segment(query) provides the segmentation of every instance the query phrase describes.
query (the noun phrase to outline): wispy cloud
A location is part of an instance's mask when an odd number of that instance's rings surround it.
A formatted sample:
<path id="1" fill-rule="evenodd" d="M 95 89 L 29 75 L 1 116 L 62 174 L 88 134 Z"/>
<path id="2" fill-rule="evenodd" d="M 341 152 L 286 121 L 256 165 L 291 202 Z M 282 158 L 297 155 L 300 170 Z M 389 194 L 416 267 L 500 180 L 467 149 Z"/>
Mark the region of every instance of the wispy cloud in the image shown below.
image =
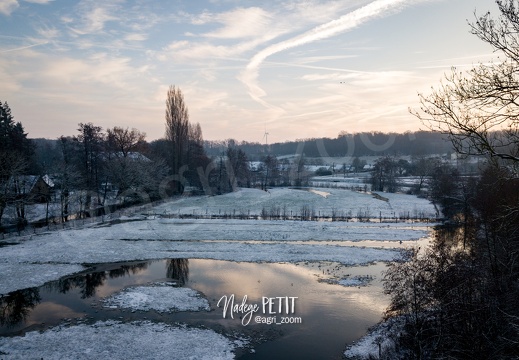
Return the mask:
<path id="1" fill-rule="evenodd" d="M 190 40 L 174 40 L 157 55 L 160 60 L 172 60 L 178 63 L 196 61 L 203 63 L 209 59 L 234 60 L 281 35 L 293 30 L 282 21 L 283 17 L 262 8 L 256 7 L 238 8 L 218 13 L 211 13 L 207 11 L 197 14 L 180 13 L 175 16 L 178 23 L 187 22 L 202 31 L 187 31 L 182 34 Z M 213 27 L 216 23 L 216 28 L 208 32 L 207 27 Z"/>
<path id="2" fill-rule="evenodd" d="M 316 27 L 300 35 L 284 41 L 272 45 L 259 52 L 252 58 L 244 71 L 240 74 L 239 79 L 245 84 L 252 99 L 265 106 L 270 107 L 267 103 L 261 99 L 266 93 L 257 83 L 259 67 L 269 57 L 277 53 L 299 46 L 328 38 L 350 30 L 370 20 L 380 17 L 395 13 L 401 10 L 407 5 L 414 3 L 420 2 L 420 0 L 376 0 L 369 4 L 347 14 L 339 18 Z"/>
<path id="3" fill-rule="evenodd" d="M 48 42 L 46 41 L 44 42 L 38 43 L 25 46 L 14 48 L 2 50 L 0 50 L 0 53 L 4 53 L 18 51 L 27 49 L 38 46 L 48 44 Z"/>
<path id="4" fill-rule="evenodd" d="M 4 15 L 8 16 L 19 7 L 19 1 L 17 0 L 0 0 L 0 13 L 4 14 Z M 26 2 L 38 4 L 47 4 L 55 0 L 23 0 Z"/>
<path id="5" fill-rule="evenodd" d="M 17 0 L 4 0 L 0 1 L 0 13 L 4 14 L 4 15 L 8 16 L 15 10 L 19 7 L 19 4 Z"/>
<path id="6" fill-rule="evenodd" d="M 329 72 L 325 73 L 320 73 L 306 74 L 301 77 L 302 80 L 311 81 L 331 81 L 335 82 L 350 79 L 353 77 L 352 74 L 341 72 Z"/>
<path id="7" fill-rule="evenodd" d="M 313 0 L 306 0 L 302 1 L 294 0 L 295 1 L 284 2 L 283 6 L 288 14 L 292 14 L 295 16 L 289 20 L 298 19 L 305 19 L 311 23 L 316 24 L 324 23 L 335 19 L 338 13 L 343 13 L 346 11 L 350 11 L 363 5 L 370 0 L 329 1 Z"/>
<path id="8" fill-rule="evenodd" d="M 187 31 L 182 34 L 193 39 L 187 40 L 178 40 L 171 43 L 162 55 L 162 59 L 172 58 L 176 60 L 197 59 L 202 61 L 206 58 L 218 58 L 235 57 L 268 43 L 281 36 L 296 32 L 322 20 L 330 20 L 338 11 L 343 11 L 360 2 L 366 2 L 366 0 L 356 0 L 347 4 L 343 1 L 329 1 L 323 2 L 313 0 L 277 3 L 275 7 L 241 7 L 218 13 L 206 11 L 196 14 L 191 14 L 180 11 L 175 16 L 177 23 L 187 23 L 205 29 L 201 32 Z M 216 24 L 216 28 L 208 32 L 205 27 Z M 240 42 L 232 43 L 233 39 Z M 172 56 L 167 56 L 168 52 Z"/>
<path id="9" fill-rule="evenodd" d="M 127 41 L 143 41 L 147 40 L 148 36 L 146 34 L 140 33 L 131 33 L 129 34 L 128 34 L 123 38 Z"/>
<path id="10" fill-rule="evenodd" d="M 55 0 L 23 0 L 30 3 L 41 4 L 47 4 L 52 2 Z"/>
<path id="11" fill-rule="evenodd" d="M 206 37 L 228 39 L 255 37 L 263 32 L 267 32 L 272 24 L 272 18 L 270 14 L 263 9 L 256 7 L 249 8 L 240 8 L 216 15 L 211 19 L 224 25 L 224 26 L 210 33 L 202 34 Z"/>
<path id="12" fill-rule="evenodd" d="M 267 39 L 263 37 L 251 39 L 228 45 L 216 44 L 212 42 L 204 41 L 200 42 L 183 40 L 173 42 L 163 49 L 163 50 L 158 56 L 159 60 L 173 60 L 176 62 L 184 62 L 193 60 L 197 60 L 205 63 L 209 59 L 219 59 L 236 60 L 236 58 L 264 43 Z M 239 60 L 246 61 L 245 58 Z"/>
<path id="13" fill-rule="evenodd" d="M 53 39 L 59 36 L 60 33 L 59 30 L 53 27 L 44 26 L 36 29 L 37 34 L 41 37 L 47 39 Z"/>
<path id="14" fill-rule="evenodd" d="M 430 88 L 452 64 L 470 63 L 487 50 L 484 46 L 466 48 L 470 42 L 464 19 L 471 16 L 474 6 L 486 6 L 487 0 L 458 1 L 455 5 L 443 0 L 277 0 L 262 2 L 227 0 L 204 1 L 88 0 L 66 1 L 34 0 L 0 0 L 0 22 L 22 26 L 10 26 L 0 37 L 0 75 L 4 95 L 16 110 L 16 115 L 33 137 L 74 133 L 77 122 L 91 121 L 92 109 L 104 115 L 98 119 L 100 126 L 122 125 L 126 122 L 147 132 L 152 140 L 163 135 L 163 108 L 168 85 L 174 84 L 181 87 L 189 106 L 191 119 L 202 124 L 206 137 L 214 139 L 230 137 L 261 141 L 267 121 L 270 141 L 319 136 L 332 136 L 341 130 L 379 130 L 387 126 L 414 128 L 406 108 L 416 102 L 416 93 Z M 415 4 L 421 4 L 386 21 L 377 21 Z M 432 35 L 431 29 L 441 22 L 443 30 Z M 450 6 L 461 11 L 446 14 Z M 462 25 L 453 26 L 455 17 Z M 351 29 L 362 28 L 358 35 Z"/>
<path id="15" fill-rule="evenodd" d="M 82 22 L 81 26 L 77 27 L 71 27 L 71 30 L 75 33 L 79 35 L 83 35 L 98 32 L 104 29 L 105 23 L 109 21 L 117 20 L 117 17 L 110 15 L 108 8 L 96 7 L 87 12 L 83 15 Z"/>
<path id="16" fill-rule="evenodd" d="M 492 63 L 492 59 L 494 58 L 494 54 L 484 54 L 482 53 L 469 56 L 451 58 L 437 59 L 432 61 L 428 61 L 417 64 L 417 69 L 442 69 L 454 67 L 460 68 L 469 67 L 473 67 L 475 62 L 486 64 Z M 496 62 L 500 62 L 499 60 Z"/>
<path id="17" fill-rule="evenodd" d="M 318 56 L 306 57 L 298 58 L 297 60 L 297 64 L 303 64 L 318 63 L 323 61 L 334 60 L 346 59 L 353 58 L 357 57 L 359 55 L 335 55 L 331 56 Z"/>
<path id="18" fill-rule="evenodd" d="M 123 57 L 113 57 L 103 53 L 99 53 L 86 59 L 63 58 L 55 59 L 47 62 L 44 76 L 50 81 L 54 83 L 69 84 L 92 84 L 90 85 L 100 84 L 115 91 L 120 90 L 124 90 L 128 91 L 136 89 L 134 80 L 146 74 L 147 70 L 147 66 L 137 67 L 131 66 L 129 58 Z"/>
<path id="19" fill-rule="evenodd" d="M 323 81 L 332 82 L 336 84 L 339 83 L 362 86 L 363 87 L 371 87 L 383 84 L 389 84 L 394 85 L 406 82 L 411 78 L 415 78 L 414 72 L 406 71 L 374 71 L 370 72 L 364 71 L 355 71 L 357 72 L 340 73 L 336 72 L 334 73 L 326 72 L 328 73 L 321 73 L 307 74 L 301 77 L 302 80 L 313 81 Z"/>

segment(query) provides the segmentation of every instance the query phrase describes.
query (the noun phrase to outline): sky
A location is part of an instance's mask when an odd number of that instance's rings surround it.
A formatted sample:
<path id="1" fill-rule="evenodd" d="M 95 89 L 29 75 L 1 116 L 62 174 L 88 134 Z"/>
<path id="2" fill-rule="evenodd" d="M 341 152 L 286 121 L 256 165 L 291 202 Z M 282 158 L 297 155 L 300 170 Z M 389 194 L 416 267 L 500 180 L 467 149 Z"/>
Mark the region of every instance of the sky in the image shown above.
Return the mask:
<path id="1" fill-rule="evenodd" d="M 498 10 L 493 0 L 284 0 L 260 1 L 217 0 L 195 1 L 163 0 L 0 0 L 0 101 L 7 101 L 16 121 L 20 121 L 31 138 L 52 138 L 77 134 L 78 123 L 91 122 L 106 129 L 116 126 L 134 128 L 147 133 L 147 141 L 164 137 L 166 93 L 170 85 L 178 87 L 183 93 L 192 123 L 200 123 L 205 140 L 233 139 L 267 143 L 322 137 L 336 137 L 340 132 L 383 131 L 403 132 L 424 129 L 418 119 L 409 114 L 408 108 L 419 108 L 417 93 L 427 94 L 454 65 L 461 71 L 497 57 L 489 46 L 470 33 L 468 22 L 489 11 L 497 16 Z"/>

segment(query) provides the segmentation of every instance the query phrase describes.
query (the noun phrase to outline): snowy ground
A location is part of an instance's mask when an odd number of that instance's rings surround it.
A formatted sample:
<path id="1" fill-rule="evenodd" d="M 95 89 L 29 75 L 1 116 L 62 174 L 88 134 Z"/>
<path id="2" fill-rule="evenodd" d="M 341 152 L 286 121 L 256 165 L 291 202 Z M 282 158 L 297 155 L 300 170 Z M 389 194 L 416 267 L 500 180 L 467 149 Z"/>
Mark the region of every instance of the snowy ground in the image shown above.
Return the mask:
<path id="1" fill-rule="evenodd" d="M 302 190 L 290 188 L 274 188 L 267 191 L 244 188 L 232 193 L 216 196 L 183 197 L 171 202 L 155 207 L 153 211 L 158 214 L 165 215 L 228 215 L 236 217 L 242 215 L 260 215 L 264 209 L 267 213 L 277 209 L 279 214 L 284 213 L 288 216 L 299 216 L 304 205 L 314 211 L 316 216 L 331 216 L 332 212 L 339 216 L 349 216 L 356 217 L 359 212 L 366 213 L 375 218 L 381 217 L 388 218 L 403 216 L 434 218 L 438 215 L 433 205 L 427 200 L 404 194 L 393 194 L 379 193 L 380 197 L 369 193 L 346 190 L 340 188 L 364 188 L 364 173 L 360 173 L 358 177 L 353 177 L 344 179 L 339 177 L 313 177 L 311 183 L 319 188 Z M 26 215 L 29 222 L 61 216 L 59 203 L 54 202 L 49 204 L 38 204 L 26 205 Z M 16 218 L 14 207 L 7 207 L 4 214 L 3 225 L 13 223 Z M 74 202 L 69 207 L 69 213 L 76 213 L 80 209 L 78 203 Z M 109 199 L 106 204 L 111 204 L 115 200 Z M 380 198 L 389 200 L 385 201 Z"/>
<path id="2" fill-rule="evenodd" d="M 331 216 L 332 211 L 345 215 L 349 213 L 355 216 L 359 212 L 368 210 L 373 217 L 389 217 L 409 212 L 411 216 L 421 213 L 430 218 L 436 218 L 436 211 L 434 207 L 428 200 L 409 195 L 380 193 L 381 197 L 389 200 L 387 201 L 381 200 L 368 193 L 340 189 L 320 188 L 315 192 L 288 188 L 274 188 L 267 191 L 256 189 L 244 189 L 231 193 L 214 197 L 207 196 L 197 197 L 186 197 L 159 206 L 153 210 L 163 214 L 208 215 L 221 215 L 225 214 L 232 215 L 260 215 L 263 208 L 267 210 L 278 208 L 288 214 L 299 215 L 303 206 L 308 206 L 315 211 L 316 215 Z"/>
<path id="3" fill-rule="evenodd" d="M 381 194 L 385 201 L 370 195 L 346 190 L 326 189 L 326 193 L 287 189 L 274 189 L 267 192 L 251 189 L 242 189 L 237 192 L 221 196 L 181 198 L 147 210 L 130 218 L 120 218 L 117 224 L 95 223 L 73 230 L 49 231 L 29 236 L 10 238 L 11 243 L 14 239 L 18 244 L 2 247 L 0 253 L 0 295 L 16 290 L 42 285 L 46 282 L 86 269 L 84 264 L 170 258 L 207 259 L 254 262 L 274 262 L 329 261 L 349 265 L 367 264 L 377 261 L 391 261 L 401 256 L 398 247 L 428 237 L 432 224 L 289 221 L 199 219 L 165 219 L 161 214 L 243 212 L 260 213 L 263 207 L 285 206 L 290 210 L 298 213 L 303 205 L 310 205 L 317 211 L 327 212 L 333 209 L 356 212 L 360 208 L 369 208 L 376 216 L 393 212 L 418 211 L 434 213 L 434 208 L 425 200 L 410 196 L 394 194 Z M 153 323 L 129 323 L 108 322 L 91 325 L 83 324 L 59 327 L 40 333 L 31 332 L 22 337 L 0 338 L 0 354 L 9 353 L 11 358 L 29 358 L 35 354 L 46 359 L 66 354 L 72 358 L 106 358 L 109 352 L 113 352 L 115 358 L 145 358 L 150 354 L 168 354 L 171 350 L 179 358 L 232 358 L 236 343 L 210 330 L 179 328 Z M 109 300 L 107 306 L 129 307 L 135 310 L 155 309 L 159 311 L 179 310 L 190 301 L 189 294 L 173 294 L 174 287 L 157 285 L 124 290 Z M 201 297 L 196 309 L 207 309 Z M 391 241 L 390 245 L 377 245 L 382 241 Z M 371 240 L 371 245 L 365 246 L 367 240 Z M 168 297 L 176 300 L 166 303 Z"/>
<path id="4" fill-rule="evenodd" d="M 368 191 L 371 190 L 370 177 L 372 173 L 366 172 L 360 172 L 358 173 L 347 173 L 346 176 L 338 173 L 332 176 L 315 176 L 310 179 L 310 186 L 329 188 L 358 189 L 359 188 L 363 189 L 366 187 Z"/>
<path id="5" fill-rule="evenodd" d="M 0 356 L 8 355 L 7 359 L 94 359 L 147 359 L 152 358 L 196 359 L 234 359 L 233 351 L 237 348 L 246 345 L 246 341 L 242 339 L 233 341 L 211 330 L 182 327 L 177 327 L 145 321 L 141 322 L 123 323 L 115 321 L 96 322 L 92 325 L 82 324 L 70 326 L 62 325 L 41 333 L 35 331 L 27 333 L 22 337 L 0 338 Z"/>
<path id="6" fill-rule="evenodd" d="M 173 286 L 169 283 L 157 283 L 150 286 L 145 286 L 131 287 L 108 298 L 103 300 L 103 306 L 112 309 L 118 308 L 129 309 L 135 311 L 145 311 L 154 310 L 160 312 L 187 311 L 199 311 L 201 310 L 210 311 L 209 302 L 193 289 Z"/>
<path id="7" fill-rule="evenodd" d="M 394 336 L 403 331 L 402 325 L 399 318 L 392 318 L 384 322 L 378 324 L 372 328 L 370 330 L 368 334 L 355 343 L 349 346 L 344 353 L 345 359 L 360 360 L 379 359 L 381 354 L 395 359 L 408 358 L 403 354 L 397 353 L 395 350 L 395 345 L 391 337 Z"/>

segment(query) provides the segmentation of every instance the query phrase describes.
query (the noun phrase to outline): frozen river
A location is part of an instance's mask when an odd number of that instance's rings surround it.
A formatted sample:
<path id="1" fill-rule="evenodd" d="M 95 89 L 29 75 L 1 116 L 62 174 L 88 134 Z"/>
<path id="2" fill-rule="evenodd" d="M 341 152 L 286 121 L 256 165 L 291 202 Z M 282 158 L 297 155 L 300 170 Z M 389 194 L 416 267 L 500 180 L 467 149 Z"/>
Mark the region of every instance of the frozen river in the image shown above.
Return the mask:
<path id="1" fill-rule="evenodd" d="M 294 264 L 254 263 L 192 259 L 170 259 L 141 262 L 100 264 L 91 271 L 50 282 L 43 286 L 14 292 L 2 298 L 2 309 L 11 309 L 3 314 L 1 332 L 4 337 L 32 330 L 46 330 L 65 323 L 71 325 L 78 323 L 92 324 L 96 322 L 114 320 L 126 323 L 149 320 L 175 326 L 179 323 L 198 328 L 210 329 L 231 339 L 237 337 L 247 339 L 247 346 L 234 348 L 239 359 L 269 359 L 293 357 L 304 359 L 324 358 L 328 359 L 341 358 L 345 346 L 362 336 L 368 328 L 379 321 L 387 301 L 381 290 L 380 273 L 385 265 L 381 263 L 365 266 L 349 267 L 333 262 L 303 262 Z M 210 310 L 188 311 L 168 310 L 163 305 L 168 303 L 170 296 L 143 299 L 145 287 L 158 288 L 165 285 L 176 288 L 191 288 L 209 303 Z M 241 304 L 246 295 L 248 304 L 258 304 L 259 309 L 245 326 L 242 313 L 236 312 L 233 320 L 228 309 L 225 318 L 222 297 L 234 295 L 236 304 Z M 293 299 L 293 309 L 283 309 L 280 314 L 278 303 L 270 309 L 274 314 L 264 314 L 262 304 L 265 298 L 278 300 Z M 115 294 L 129 294 L 115 305 L 107 306 L 106 300 Z M 255 319 L 258 315 L 263 319 L 276 318 L 276 323 L 258 323 Z M 351 280 L 342 283 L 356 285 L 346 286 L 336 283 L 342 280 Z M 34 353 L 49 351 L 35 348 Z"/>

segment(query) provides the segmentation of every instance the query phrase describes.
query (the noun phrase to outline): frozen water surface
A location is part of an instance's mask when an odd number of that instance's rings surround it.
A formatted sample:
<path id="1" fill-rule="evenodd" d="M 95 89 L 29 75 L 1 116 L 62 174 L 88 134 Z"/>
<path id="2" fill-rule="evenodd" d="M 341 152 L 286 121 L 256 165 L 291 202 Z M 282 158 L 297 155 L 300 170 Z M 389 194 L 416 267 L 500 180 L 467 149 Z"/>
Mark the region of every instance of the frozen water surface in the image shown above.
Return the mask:
<path id="1" fill-rule="evenodd" d="M 431 224 L 406 223 L 226 220 L 222 219 L 170 219 L 167 214 L 260 213 L 262 209 L 286 203 L 287 211 L 298 212 L 304 204 L 324 213 L 334 211 L 355 213 L 360 207 L 374 216 L 391 216 L 400 212 L 434 214 L 434 208 L 425 200 L 403 195 L 384 194 L 385 202 L 369 194 L 331 189 L 324 193 L 286 189 L 274 189 L 268 193 L 250 188 L 219 197 L 183 198 L 115 222 L 90 223 L 74 230 L 52 231 L 13 239 L 16 244 L 2 247 L 0 254 L 0 336 L 0 358 L 152 358 L 242 358 L 269 359 L 293 357 L 302 359 L 340 358 L 346 346 L 364 335 L 367 329 L 379 321 L 387 304 L 380 282 L 380 274 L 386 263 L 400 257 L 398 249 L 426 242 L 431 230 Z M 248 304 L 262 304 L 264 298 L 295 298 L 296 310 L 291 316 L 297 323 L 279 325 L 254 323 L 244 326 L 239 315 L 224 318 L 217 301 L 232 294 L 239 305 L 246 295 Z M 358 286 L 358 279 L 371 279 L 363 286 Z"/>
<path id="2" fill-rule="evenodd" d="M 139 321 L 128 323 L 122 323 L 118 321 L 102 321 L 92 324 L 79 324 L 71 326 L 58 326 L 43 332 L 32 331 L 27 333 L 23 337 L 0 338 L 0 354 L 4 355 L 9 359 L 61 359 L 65 358 L 74 359 L 148 359 L 152 358 L 183 359 L 234 359 L 233 351 L 237 348 L 235 343 L 223 336 L 211 330 L 172 326 L 148 321 Z"/>
<path id="3" fill-rule="evenodd" d="M 185 358 L 185 347 L 172 347 L 163 343 L 163 337 L 175 336 L 201 353 L 196 358 L 213 358 L 268 359 L 294 356 L 301 359 L 339 357 L 346 345 L 361 337 L 368 328 L 378 321 L 387 303 L 381 289 L 379 275 L 385 264 L 351 267 L 335 262 L 302 262 L 294 264 L 236 262 L 194 259 L 169 259 L 165 260 L 95 265 L 94 270 L 48 283 L 44 286 L 16 291 L 2 297 L 2 308 L 9 309 L 2 319 L 0 351 L 14 358 L 31 358 L 31 355 L 47 358 L 100 358 L 113 351 L 111 358 L 139 358 L 143 352 L 129 350 L 145 341 L 146 358 Z M 217 305 L 221 297 L 234 295 L 236 304 L 241 304 L 245 295 L 248 303 L 261 305 L 263 298 L 295 297 L 295 312 L 289 317 L 302 319 L 296 324 L 261 324 L 253 321 L 245 327 L 239 314 L 224 317 L 222 304 Z M 349 288 L 319 280 L 338 279 L 363 273 L 374 278 L 370 286 Z M 215 345 L 203 353 L 208 338 L 214 340 Z M 137 339 L 130 345 L 125 345 L 130 338 Z M 282 321 L 278 313 L 277 322 Z"/>

